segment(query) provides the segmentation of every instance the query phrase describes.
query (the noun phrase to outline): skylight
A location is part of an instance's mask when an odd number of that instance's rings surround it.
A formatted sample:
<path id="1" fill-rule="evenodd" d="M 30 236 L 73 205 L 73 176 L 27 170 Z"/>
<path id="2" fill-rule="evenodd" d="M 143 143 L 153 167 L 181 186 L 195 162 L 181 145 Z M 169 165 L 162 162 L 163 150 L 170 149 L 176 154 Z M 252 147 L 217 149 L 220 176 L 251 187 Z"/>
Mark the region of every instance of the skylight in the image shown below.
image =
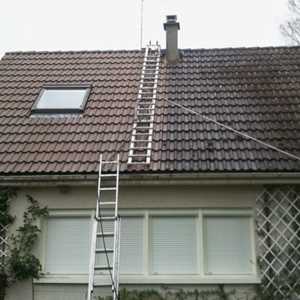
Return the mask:
<path id="1" fill-rule="evenodd" d="M 83 111 L 90 91 L 90 86 L 84 85 L 85 86 L 48 86 L 43 88 L 40 93 L 32 109 L 33 112 L 42 113 L 66 113 L 79 112 Z"/>

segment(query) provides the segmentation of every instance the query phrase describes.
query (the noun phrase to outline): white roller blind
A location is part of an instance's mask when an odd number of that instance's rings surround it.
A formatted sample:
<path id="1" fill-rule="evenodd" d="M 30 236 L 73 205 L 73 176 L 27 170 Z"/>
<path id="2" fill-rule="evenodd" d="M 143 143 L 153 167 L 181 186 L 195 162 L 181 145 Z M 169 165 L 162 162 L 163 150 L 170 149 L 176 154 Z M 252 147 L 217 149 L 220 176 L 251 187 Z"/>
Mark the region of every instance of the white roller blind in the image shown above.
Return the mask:
<path id="1" fill-rule="evenodd" d="M 197 251 L 196 238 L 196 217 L 183 217 L 179 216 L 177 217 L 151 217 L 150 222 L 150 233 L 151 239 L 150 243 L 151 253 L 151 271 L 155 274 L 192 274 L 197 272 L 197 262 L 196 255 Z"/>
<path id="2" fill-rule="evenodd" d="M 143 244 L 144 218 L 142 217 L 121 217 L 121 241 L 120 264 L 120 273 L 125 274 L 139 274 L 143 272 L 143 264 L 144 242 Z"/>
<path id="3" fill-rule="evenodd" d="M 46 252 L 45 271 L 51 273 L 88 273 L 89 257 L 91 222 L 90 218 L 86 217 L 51 217 L 48 219 L 47 234 L 47 245 Z"/>
<path id="4" fill-rule="evenodd" d="M 250 222 L 250 217 L 220 216 L 206 216 L 204 219 L 204 243 L 206 267 L 206 273 L 211 274 L 247 274 L 251 273 L 251 245 Z"/>

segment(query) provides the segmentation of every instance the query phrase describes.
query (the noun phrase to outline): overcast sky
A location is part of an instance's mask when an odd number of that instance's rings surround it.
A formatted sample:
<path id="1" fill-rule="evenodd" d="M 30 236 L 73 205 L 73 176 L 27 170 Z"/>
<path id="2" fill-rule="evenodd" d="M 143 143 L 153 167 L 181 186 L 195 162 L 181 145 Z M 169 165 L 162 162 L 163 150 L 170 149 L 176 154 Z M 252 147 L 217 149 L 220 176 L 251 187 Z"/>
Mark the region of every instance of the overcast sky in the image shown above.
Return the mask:
<path id="1" fill-rule="evenodd" d="M 0 21 L 0 57 L 7 51 L 50 50 L 75 50 L 138 49 L 140 45 L 140 10 L 141 0 L 5 0 L 1 0 Z M 158 40 L 165 48 L 165 36 L 163 28 L 163 23 L 167 14 L 177 14 L 181 27 L 179 38 L 180 48 L 205 48 L 224 47 L 284 45 L 284 41 L 279 33 L 279 26 L 287 16 L 287 0 L 144 0 L 144 45 L 150 40 L 154 41 Z"/>

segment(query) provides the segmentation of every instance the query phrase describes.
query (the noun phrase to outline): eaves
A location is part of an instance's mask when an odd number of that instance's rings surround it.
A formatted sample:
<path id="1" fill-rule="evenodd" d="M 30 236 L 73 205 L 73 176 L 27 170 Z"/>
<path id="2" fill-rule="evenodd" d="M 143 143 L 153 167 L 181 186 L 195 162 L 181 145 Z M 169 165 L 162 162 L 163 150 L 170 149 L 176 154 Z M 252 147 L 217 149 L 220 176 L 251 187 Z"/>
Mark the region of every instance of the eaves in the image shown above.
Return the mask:
<path id="1" fill-rule="evenodd" d="M 201 172 L 197 173 L 152 173 L 134 174 L 130 173 L 120 174 L 120 185 L 125 186 L 137 186 L 152 185 L 156 186 L 161 185 L 261 185 L 300 184 L 300 172 L 221 172 L 217 173 L 209 172 L 208 173 Z M 0 175 L 0 186 L 53 186 L 95 186 L 97 183 L 97 174 L 90 174 L 86 175 L 82 174 L 66 175 L 62 175 Z"/>

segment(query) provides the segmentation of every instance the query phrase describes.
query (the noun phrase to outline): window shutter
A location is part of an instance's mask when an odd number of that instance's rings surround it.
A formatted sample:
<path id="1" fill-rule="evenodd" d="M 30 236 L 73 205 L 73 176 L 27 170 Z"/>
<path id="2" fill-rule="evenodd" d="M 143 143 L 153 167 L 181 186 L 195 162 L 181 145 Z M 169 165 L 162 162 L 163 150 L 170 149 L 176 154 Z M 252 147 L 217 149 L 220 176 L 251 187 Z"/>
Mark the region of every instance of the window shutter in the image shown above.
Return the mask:
<path id="1" fill-rule="evenodd" d="M 176 217 L 151 217 L 151 227 L 150 231 L 151 239 L 151 271 L 155 274 L 190 274 L 197 273 L 197 262 L 196 255 L 197 251 L 196 240 L 196 222 L 195 217 L 183 217 L 180 216 Z"/>
<path id="2" fill-rule="evenodd" d="M 208 274 L 247 274 L 251 273 L 251 246 L 250 223 L 250 217 L 230 216 L 206 216 L 204 219 L 204 235 L 205 239 L 204 242 L 205 250 L 206 272 Z"/>
<path id="3" fill-rule="evenodd" d="M 90 218 L 84 217 L 52 217 L 48 219 L 47 236 L 47 243 L 45 267 L 45 271 L 51 273 L 87 273 L 88 271 L 89 260 L 90 236 L 91 223 Z"/>
<path id="4" fill-rule="evenodd" d="M 144 247 L 143 243 L 144 217 L 121 217 L 121 241 L 120 264 L 120 273 L 125 274 L 141 274 L 143 271 L 143 259 Z"/>

